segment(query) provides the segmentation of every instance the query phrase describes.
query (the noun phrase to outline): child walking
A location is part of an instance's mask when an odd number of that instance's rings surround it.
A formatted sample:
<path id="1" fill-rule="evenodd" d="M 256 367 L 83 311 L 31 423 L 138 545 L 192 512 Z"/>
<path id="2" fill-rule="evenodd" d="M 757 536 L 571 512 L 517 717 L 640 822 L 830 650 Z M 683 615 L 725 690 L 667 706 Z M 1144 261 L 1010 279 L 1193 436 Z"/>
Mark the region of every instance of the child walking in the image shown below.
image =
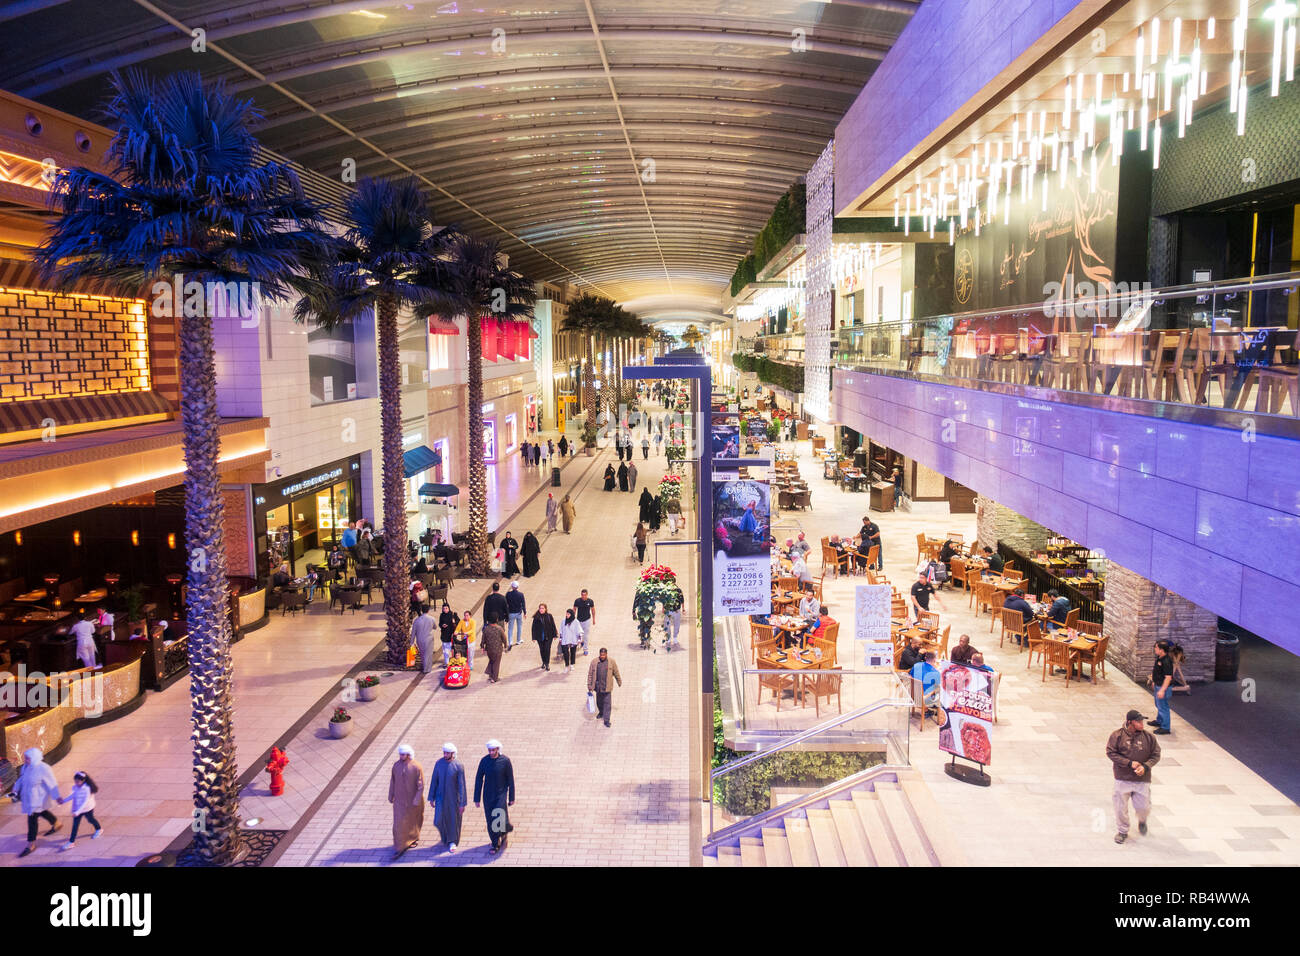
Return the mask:
<path id="1" fill-rule="evenodd" d="M 68 841 L 63 847 L 64 850 L 74 848 L 80 824 L 83 819 L 87 820 L 95 829 L 90 839 L 98 839 L 102 834 L 103 828 L 94 815 L 95 803 L 95 795 L 98 791 L 98 787 L 90 776 L 84 771 L 77 771 L 74 776 L 74 786 L 68 795 L 59 799 L 59 804 L 72 801 L 73 822 Z"/>

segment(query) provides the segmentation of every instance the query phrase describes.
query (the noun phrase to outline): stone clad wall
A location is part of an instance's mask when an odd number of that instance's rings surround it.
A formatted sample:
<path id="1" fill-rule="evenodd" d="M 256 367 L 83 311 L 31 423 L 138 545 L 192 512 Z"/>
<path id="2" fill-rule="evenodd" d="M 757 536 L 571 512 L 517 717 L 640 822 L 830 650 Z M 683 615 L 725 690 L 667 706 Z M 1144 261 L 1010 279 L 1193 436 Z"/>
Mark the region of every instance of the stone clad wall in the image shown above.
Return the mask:
<path id="1" fill-rule="evenodd" d="M 1183 674 L 1189 682 L 1206 682 L 1214 679 L 1218 618 L 1215 614 L 1119 565 L 1109 561 L 1105 590 L 1106 607 L 1102 632 L 1110 641 L 1107 651 L 1108 660 L 1134 680 L 1144 684 L 1151 672 L 1154 643 L 1161 638 L 1175 641 L 1185 649 L 1186 658 L 1181 666 Z"/>
<path id="2" fill-rule="evenodd" d="M 976 509 L 977 529 L 980 545 L 988 544 L 996 548 L 996 542 L 1000 541 L 1022 553 L 1028 554 L 1045 548 L 1049 538 L 1055 536 L 1054 532 L 1013 511 L 1005 506 L 981 496 L 976 499 Z"/>

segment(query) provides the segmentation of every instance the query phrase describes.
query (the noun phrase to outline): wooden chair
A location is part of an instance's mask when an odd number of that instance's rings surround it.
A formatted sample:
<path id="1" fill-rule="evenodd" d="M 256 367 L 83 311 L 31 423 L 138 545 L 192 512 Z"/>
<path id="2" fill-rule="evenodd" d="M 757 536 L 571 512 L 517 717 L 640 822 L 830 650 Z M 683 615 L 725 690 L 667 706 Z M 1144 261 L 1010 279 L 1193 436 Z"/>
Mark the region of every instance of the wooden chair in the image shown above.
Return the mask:
<path id="1" fill-rule="evenodd" d="M 948 540 L 952 541 L 956 545 L 964 545 L 964 537 L 962 533 L 949 531 L 943 536 Z"/>
<path id="2" fill-rule="evenodd" d="M 950 574 L 950 584 L 961 582 L 962 586 L 966 588 L 966 578 L 967 570 L 964 558 L 954 556 L 950 562 L 949 568 Z"/>
<path id="3" fill-rule="evenodd" d="M 825 637 L 815 637 L 810 639 L 810 646 L 819 649 L 822 653 L 821 666 L 827 666 L 835 664 L 837 657 L 837 641 L 833 639 L 828 639 Z"/>
<path id="4" fill-rule="evenodd" d="M 760 645 L 767 643 L 775 644 L 775 638 L 774 627 L 770 625 L 764 625 L 750 622 L 750 646 L 751 652 L 756 654 Z"/>
<path id="5" fill-rule="evenodd" d="M 917 557 L 916 559 L 918 563 L 925 554 L 927 543 L 927 537 L 923 532 L 917 534 Z"/>
<path id="6" fill-rule="evenodd" d="M 1008 632 L 1014 637 L 1020 638 L 1021 650 L 1026 636 L 1026 630 L 1022 612 L 1013 608 L 1012 609 L 1002 608 L 1000 614 L 1002 626 L 999 643 L 999 647 L 1002 647 Z"/>
<path id="7" fill-rule="evenodd" d="M 777 580 L 777 587 L 783 591 L 794 591 L 798 590 L 798 578 L 791 576 L 779 576 Z"/>
<path id="8" fill-rule="evenodd" d="M 1089 636 L 1098 637 L 1102 636 L 1102 625 L 1088 621 L 1078 620 L 1075 626 L 1079 633 Z"/>
<path id="9" fill-rule="evenodd" d="M 908 608 L 906 603 L 900 598 L 895 598 L 891 603 L 891 619 L 896 620 L 905 620 L 908 616 Z"/>
<path id="10" fill-rule="evenodd" d="M 807 694 L 811 693 L 814 699 L 815 713 L 819 719 L 820 713 L 820 699 L 825 697 L 829 708 L 829 698 L 834 695 L 837 702 L 837 711 L 842 714 L 842 701 L 841 696 L 843 675 L 839 667 L 827 666 L 823 660 L 823 666 L 804 678 L 805 706 Z"/>
<path id="11" fill-rule="evenodd" d="M 450 566 L 436 571 L 434 575 L 439 586 L 449 589 L 453 587 L 457 574 L 456 567 Z"/>
<path id="12" fill-rule="evenodd" d="M 301 612 L 305 611 L 306 601 L 306 595 L 298 591 L 284 591 L 281 595 L 281 602 L 282 618 L 286 611 L 293 612 Z"/>
<path id="13" fill-rule="evenodd" d="M 1006 593 L 997 587 L 990 585 L 989 602 L 989 608 L 991 617 L 990 626 L 990 633 L 992 633 L 995 624 L 999 618 L 1006 597 Z"/>
<path id="14" fill-rule="evenodd" d="M 1077 653 L 1064 644 L 1056 641 L 1046 641 L 1042 642 L 1044 648 L 1043 659 L 1043 674 L 1042 679 L 1044 683 L 1049 668 L 1064 668 L 1067 688 L 1073 674 L 1073 668 L 1078 662 L 1079 658 Z"/>
<path id="15" fill-rule="evenodd" d="M 923 627 L 933 629 L 937 629 L 939 625 L 939 616 L 937 612 L 921 611 L 918 615 L 918 623 Z"/>
<path id="16" fill-rule="evenodd" d="M 795 691 L 795 677 L 791 672 L 771 670 L 759 670 L 759 703 L 762 703 L 762 693 L 764 689 L 771 690 L 775 699 L 778 713 L 779 713 L 783 693 L 788 687 L 791 691 Z"/>
<path id="17" fill-rule="evenodd" d="M 890 583 L 883 573 L 879 573 L 868 570 L 867 573 L 868 583 L 874 585 L 887 585 Z"/>
<path id="18" fill-rule="evenodd" d="M 1105 660 L 1109 637 L 1101 637 L 1091 649 L 1083 651 L 1076 651 L 1075 654 L 1081 668 L 1083 664 L 1088 664 L 1090 669 L 1089 674 L 1089 681 L 1095 684 L 1098 667 L 1100 667 L 1102 677 L 1106 676 Z"/>
<path id="19" fill-rule="evenodd" d="M 901 671 L 904 676 L 905 681 L 909 682 L 911 698 L 910 715 L 917 715 L 920 719 L 919 730 L 923 731 L 927 706 L 924 693 L 923 682 L 918 678 Z M 930 705 L 937 711 L 933 718 L 938 725 L 942 719 L 938 713 L 938 700 L 935 696 Z"/>
<path id="20" fill-rule="evenodd" d="M 939 644 L 937 659 L 946 659 L 948 653 L 951 625 L 947 625 L 943 630 Z"/>
<path id="21" fill-rule="evenodd" d="M 1034 621 L 1024 632 L 1024 646 L 1030 650 L 1030 654 L 1024 662 L 1024 670 L 1028 670 L 1034 661 L 1035 654 L 1042 658 L 1047 651 L 1048 641 L 1043 639 L 1043 631 L 1039 630 L 1039 622 Z"/>
<path id="22" fill-rule="evenodd" d="M 1002 675 L 1001 671 L 994 671 L 989 674 L 991 684 L 990 689 L 992 700 L 992 706 L 993 722 L 997 723 L 998 702 L 1000 686 Z"/>
<path id="23" fill-rule="evenodd" d="M 1073 608 L 1067 612 L 1066 618 L 1063 626 L 1068 630 L 1077 629 L 1079 614 L 1079 608 Z"/>

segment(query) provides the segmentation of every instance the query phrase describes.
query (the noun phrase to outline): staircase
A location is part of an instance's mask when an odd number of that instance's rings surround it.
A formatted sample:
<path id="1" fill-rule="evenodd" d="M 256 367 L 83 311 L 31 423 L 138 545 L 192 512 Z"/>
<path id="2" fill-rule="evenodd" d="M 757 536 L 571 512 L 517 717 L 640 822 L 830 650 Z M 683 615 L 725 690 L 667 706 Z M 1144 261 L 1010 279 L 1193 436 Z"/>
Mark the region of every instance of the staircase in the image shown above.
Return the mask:
<path id="1" fill-rule="evenodd" d="M 889 771 L 800 805 L 785 815 L 757 821 L 751 833 L 743 829 L 704 847 L 704 866 L 762 866 L 899 867 L 967 865 L 965 856 L 946 826 L 944 814 L 918 775 L 912 770 Z"/>

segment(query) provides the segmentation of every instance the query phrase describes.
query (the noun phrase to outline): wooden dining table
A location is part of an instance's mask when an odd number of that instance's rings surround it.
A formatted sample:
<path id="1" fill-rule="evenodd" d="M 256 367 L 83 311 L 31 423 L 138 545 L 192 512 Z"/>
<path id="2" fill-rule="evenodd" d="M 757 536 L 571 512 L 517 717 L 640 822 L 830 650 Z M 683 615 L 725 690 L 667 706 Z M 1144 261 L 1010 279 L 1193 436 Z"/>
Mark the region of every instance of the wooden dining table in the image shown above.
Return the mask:
<path id="1" fill-rule="evenodd" d="M 45 599 L 48 595 L 47 589 L 37 589 L 22 594 L 16 595 L 13 600 L 19 603 L 37 603 Z"/>
<path id="2" fill-rule="evenodd" d="M 806 650 L 798 653 L 781 652 L 763 655 L 758 658 L 759 669 L 809 671 L 819 669 L 823 661 Z M 794 675 L 793 690 L 796 701 L 803 706 L 805 695 L 805 674 Z"/>
<path id="3" fill-rule="evenodd" d="M 1059 646 L 1063 646 L 1074 652 L 1090 653 L 1096 646 L 1098 640 L 1076 632 L 1070 632 L 1063 629 L 1053 632 L 1049 632 L 1044 629 L 1042 633 L 1044 642 Z M 1079 679 L 1082 680 L 1082 661 L 1076 657 L 1072 664 L 1072 668 L 1078 667 Z M 1091 683 L 1096 683 L 1091 673 L 1088 679 Z M 1046 669 L 1046 660 L 1044 660 L 1044 669 Z"/>
<path id="4" fill-rule="evenodd" d="M 774 615 L 769 619 L 774 629 L 774 634 L 783 633 L 803 645 L 806 639 L 806 635 L 809 629 L 809 623 L 803 619 L 788 615 L 784 621 Z"/>
<path id="5" fill-rule="evenodd" d="M 798 592 L 790 591 L 773 590 L 772 595 L 772 604 L 774 608 L 781 607 L 785 608 L 797 606 L 802 597 Z"/>

